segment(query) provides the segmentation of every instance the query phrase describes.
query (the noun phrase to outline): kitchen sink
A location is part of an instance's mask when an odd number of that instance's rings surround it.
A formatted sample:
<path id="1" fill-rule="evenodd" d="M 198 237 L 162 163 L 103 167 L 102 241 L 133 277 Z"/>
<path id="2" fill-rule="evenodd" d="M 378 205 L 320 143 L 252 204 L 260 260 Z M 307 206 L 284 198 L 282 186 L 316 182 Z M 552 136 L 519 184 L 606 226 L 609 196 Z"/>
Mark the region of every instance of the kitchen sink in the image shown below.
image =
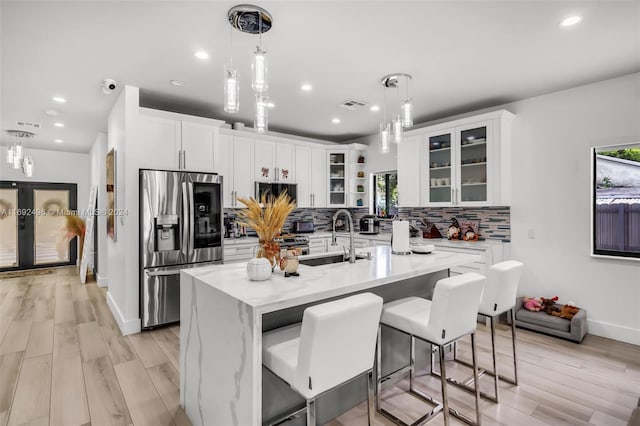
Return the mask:
<path id="1" fill-rule="evenodd" d="M 303 259 L 299 259 L 299 263 L 305 265 L 312 266 L 316 266 L 347 262 L 350 260 L 342 253 L 334 253 L 331 254 Z M 367 254 L 356 254 L 356 261 L 367 258 Z"/>

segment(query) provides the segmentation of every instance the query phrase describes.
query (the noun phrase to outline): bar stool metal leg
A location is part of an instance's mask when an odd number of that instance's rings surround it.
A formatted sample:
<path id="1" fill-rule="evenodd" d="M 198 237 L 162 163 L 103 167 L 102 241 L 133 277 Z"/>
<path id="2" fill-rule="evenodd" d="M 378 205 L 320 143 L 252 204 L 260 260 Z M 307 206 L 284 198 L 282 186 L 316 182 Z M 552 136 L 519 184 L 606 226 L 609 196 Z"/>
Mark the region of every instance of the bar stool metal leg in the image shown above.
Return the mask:
<path id="1" fill-rule="evenodd" d="M 493 364 L 494 388 L 495 402 L 498 403 L 499 401 L 499 377 L 497 369 L 496 345 L 495 343 L 496 339 L 495 328 L 495 317 L 490 317 L 491 337 L 491 341 Z"/>
<path id="2" fill-rule="evenodd" d="M 518 384 L 517 366 L 516 347 L 516 331 L 515 314 L 515 310 L 516 309 L 512 308 L 510 314 L 511 312 L 511 318 L 512 340 L 513 353 L 514 375 L 514 379 L 513 381 L 503 378 L 502 379 L 511 383 L 517 386 Z"/>
<path id="3" fill-rule="evenodd" d="M 307 425 L 310 426 L 315 426 L 316 424 L 316 405 L 315 400 L 307 400 Z"/>
<path id="4" fill-rule="evenodd" d="M 382 375 L 381 370 L 381 326 L 379 325 L 378 327 L 376 349 L 375 366 L 376 370 L 376 374 L 375 403 L 375 407 L 378 412 L 381 410 L 380 402 L 381 394 L 381 381 Z"/>
<path id="5" fill-rule="evenodd" d="M 410 340 L 410 360 L 409 383 L 410 388 L 409 386 L 411 392 L 415 392 L 414 389 L 415 367 L 415 337 L 411 335 Z"/>
<path id="6" fill-rule="evenodd" d="M 447 379 L 445 365 L 444 345 L 439 345 L 438 347 L 440 367 L 441 382 L 442 396 L 442 400 L 444 420 L 444 425 L 447 426 L 449 425 L 449 415 L 450 413 L 448 404 L 447 383 Z"/>
<path id="7" fill-rule="evenodd" d="M 475 395 L 476 417 L 476 424 L 479 426 L 481 425 L 481 418 L 479 404 L 480 392 L 480 388 L 478 372 L 477 363 L 477 354 L 475 337 L 475 332 L 471 334 L 472 355 L 472 359 L 475 390 Z"/>
<path id="8" fill-rule="evenodd" d="M 368 390 L 367 401 L 368 421 L 368 425 L 371 426 L 374 424 L 375 409 L 374 404 L 374 383 L 373 370 L 370 370 L 368 374 Z"/>

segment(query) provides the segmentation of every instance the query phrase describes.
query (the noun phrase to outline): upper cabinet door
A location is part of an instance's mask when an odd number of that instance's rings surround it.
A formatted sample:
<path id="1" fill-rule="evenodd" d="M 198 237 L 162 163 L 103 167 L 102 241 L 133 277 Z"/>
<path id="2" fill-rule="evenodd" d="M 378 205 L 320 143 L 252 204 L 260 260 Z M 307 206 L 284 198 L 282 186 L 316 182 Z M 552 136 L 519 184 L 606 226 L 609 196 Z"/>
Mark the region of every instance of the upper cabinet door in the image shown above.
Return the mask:
<path id="1" fill-rule="evenodd" d="M 308 147 L 299 145 L 295 147 L 295 167 L 298 171 L 297 176 L 297 206 L 303 208 L 308 207 L 312 207 L 312 193 L 311 182 L 313 181 L 314 177 L 311 170 L 311 149 Z"/>
<path id="2" fill-rule="evenodd" d="M 295 169 L 295 145 L 283 142 L 278 142 L 275 147 L 276 151 L 276 160 L 275 164 L 276 172 L 276 181 L 286 183 L 292 183 L 296 182 Z"/>
<path id="3" fill-rule="evenodd" d="M 322 148 L 311 148 L 310 169 L 310 174 L 311 196 L 312 207 L 319 208 L 323 208 L 327 207 L 327 180 L 326 176 L 327 172 L 327 160 L 326 149 Z M 297 176 L 304 172 L 304 170 L 298 167 L 297 170 Z"/>
<path id="4" fill-rule="evenodd" d="M 457 128 L 459 142 L 457 159 L 457 181 L 458 185 L 455 200 L 457 205 L 489 205 L 493 203 L 492 182 L 490 172 L 494 166 L 492 159 L 494 141 L 491 121 L 472 124 Z"/>
<path id="5" fill-rule="evenodd" d="M 328 158 L 328 198 L 327 207 L 346 207 L 347 203 L 347 169 L 346 167 L 348 154 L 348 150 L 328 150 L 326 155 Z"/>
<path id="6" fill-rule="evenodd" d="M 222 176 L 223 180 L 223 204 L 225 208 L 229 208 L 233 207 L 234 183 L 234 140 L 233 136 L 221 133 L 217 139 L 215 150 L 215 163 L 214 172 Z"/>
<path id="7" fill-rule="evenodd" d="M 145 148 L 144 153 L 140 153 L 140 167 L 144 168 L 173 170 L 178 168 L 178 159 L 180 147 L 178 132 L 179 128 L 178 124 L 175 120 L 164 118 L 148 116 L 140 114 L 138 122 L 138 137 L 140 141 L 140 146 Z"/>
<path id="8" fill-rule="evenodd" d="M 181 121 L 181 135 L 183 155 L 183 169 L 190 171 L 206 172 L 211 173 L 214 169 L 214 158 L 213 151 L 214 129 L 212 126 Z"/>
<path id="9" fill-rule="evenodd" d="M 275 166 L 275 143 L 271 141 L 256 138 L 254 145 L 255 150 L 254 153 L 255 157 L 254 164 L 254 177 L 256 181 L 267 182 L 271 182 L 276 181 Z"/>
<path id="10" fill-rule="evenodd" d="M 247 198 L 255 195 L 254 178 L 252 167 L 254 163 L 254 142 L 252 138 L 242 137 L 234 137 L 234 189 L 236 198 L 240 197 Z M 236 207 L 243 207 L 237 203 L 234 203 Z"/>
<path id="11" fill-rule="evenodd" d="M 456 149 L 456 134 L 455 129 L 447 129 L 427 134 L 424 145 L 425 151 L 422 158 L 425 159 L 423 167 L 424 171 L 422 174 L 423 182 L 423 203 L 432 206 L 449 206 L 454 204 L 456 189 L 456 163 L 455 159 Z"/>
<path id="12" fill-rule="evenodd" d="M 398 147 L 398 167 L 397 171 L 398 175 L 398 203 L 399 207 L 420 207 L 420 186 L 417 178 L 420 174 L 421 140 L 421 136 L 414 136 L 404 140 Z"/>

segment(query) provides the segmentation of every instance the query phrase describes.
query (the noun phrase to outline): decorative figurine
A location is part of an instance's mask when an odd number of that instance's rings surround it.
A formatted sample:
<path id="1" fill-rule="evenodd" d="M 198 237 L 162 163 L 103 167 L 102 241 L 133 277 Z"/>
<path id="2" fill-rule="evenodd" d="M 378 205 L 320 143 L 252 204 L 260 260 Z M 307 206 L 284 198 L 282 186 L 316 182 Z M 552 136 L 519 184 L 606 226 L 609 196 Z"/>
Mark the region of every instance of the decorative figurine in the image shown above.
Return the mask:
<path id="1" fill-rule="evenodd" d="M 262 173 L 262 177 L 268 177 L 269 175 L 269 168 L 264 167 L 263 166 L 261 170 Z"/>
<path id="2" fill-rule="evenodd" d="M 458 222 L 456 218 L 452 218 L 451 220 L 451 224 L 448 229 L 447 236 L 448 240 L 456 240 L 460 238 L 460 234 L 461 230 Z"/>

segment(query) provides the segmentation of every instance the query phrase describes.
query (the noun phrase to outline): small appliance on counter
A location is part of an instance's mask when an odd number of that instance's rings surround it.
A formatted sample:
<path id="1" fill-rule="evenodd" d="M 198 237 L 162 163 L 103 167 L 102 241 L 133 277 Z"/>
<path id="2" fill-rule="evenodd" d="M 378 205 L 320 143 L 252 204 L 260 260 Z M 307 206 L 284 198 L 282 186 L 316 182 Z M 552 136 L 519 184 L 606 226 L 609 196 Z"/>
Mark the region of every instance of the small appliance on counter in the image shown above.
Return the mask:
<path id="1" fill-rule="evenodd" d="M 303 220 L 301 221 L 294 221 L 292 224 L 291 229 L 291 233 L 313 233 L 315 230 L 314 224 L 313 220 Z"/>
<path id="2" fill-rule="evenodd" d="M 364 215 L 360 220 L 359 226 L 361 234 L 379 234 L 379 227 L 380 223 L 377 217 L 373 215 Z"/>
<path id="3" fill-rule="evenodd" d="M 226 217 L 228 218 L 224 218 L 224 238 L 237 238 L 246 236 L 246 228 L 236 223 L 234 219 Z"/>

